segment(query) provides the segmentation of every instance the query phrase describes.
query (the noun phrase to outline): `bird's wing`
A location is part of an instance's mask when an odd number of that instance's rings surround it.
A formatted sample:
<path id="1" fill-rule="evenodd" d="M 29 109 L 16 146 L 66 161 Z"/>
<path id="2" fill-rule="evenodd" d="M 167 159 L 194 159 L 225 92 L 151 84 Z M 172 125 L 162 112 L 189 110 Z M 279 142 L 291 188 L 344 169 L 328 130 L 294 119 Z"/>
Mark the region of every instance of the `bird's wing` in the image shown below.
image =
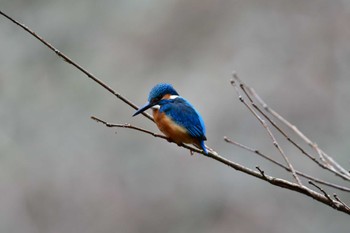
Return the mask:
<path id="1" fill-rule="evenodd" d="M 167 100 L 167 103 L 161 106 L 160 111 L 165 113 L 169 117 L 176 123 L 181 126 L 185 128 L 192 137 L 198 138 L 202 140 L 206 140 L 204 122 L 199 114 L 189 102 L 179 96 L 178 98 Z"/>

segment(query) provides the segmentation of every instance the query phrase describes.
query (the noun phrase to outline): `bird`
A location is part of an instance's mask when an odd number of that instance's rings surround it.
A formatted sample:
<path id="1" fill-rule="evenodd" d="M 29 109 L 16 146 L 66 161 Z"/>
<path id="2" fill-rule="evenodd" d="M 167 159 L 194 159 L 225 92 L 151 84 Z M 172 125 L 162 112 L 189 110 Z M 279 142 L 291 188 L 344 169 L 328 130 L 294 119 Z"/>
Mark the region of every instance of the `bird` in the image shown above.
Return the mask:
<path id="1" fill-rule="evenodd" d="M 192 144 L 201 149 L 202 149 L 205 154 L 208 154 L 206 146 L 204 142 L 207 140 L 206 135 L 206 130 L 204 122 L 200 114 L 185 98 L 181 97 L 171 84 L 165 83 L 159 83 L 152 88 L 149 94 L 147 103 L 136 111 L 133 115 L 134 117 L 152 107 L 153 112 L 153 118 L 159 130 L 164 134 L 172 141 L 180 145 L 181 143 Z"/>

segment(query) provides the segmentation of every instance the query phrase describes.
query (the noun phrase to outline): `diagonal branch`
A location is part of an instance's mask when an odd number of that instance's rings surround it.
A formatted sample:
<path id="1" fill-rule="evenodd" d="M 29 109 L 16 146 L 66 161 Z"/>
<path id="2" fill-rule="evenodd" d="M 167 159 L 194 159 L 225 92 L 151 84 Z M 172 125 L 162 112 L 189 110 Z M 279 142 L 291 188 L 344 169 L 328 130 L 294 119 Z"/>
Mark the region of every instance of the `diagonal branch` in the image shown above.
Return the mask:
<path id="1" fill-rule="evenodd" d="M 330 171 L 336 175 L 346 180 L 350 181 L 350 176 L 346 169 L 339 165 L 333 158 L 329 156 L 320 149 L 317 144 L 313 142 L 308 138 L 294 125 L 289 122 L 279 114 L 268 106 L 256 92 L 254 89 L 248 86 L 238 79 L 242 86 L 247 96 L 249 96 L 250 101 L 253 98 L 249 95 L 252 95 L 268 113 L 275 117 L 293 131 L 310 146 L 318 153 L 323 163 L 319 162 L 316 158 L 310 155 L 295 142 L 269 117 L 252 101 L 251 102 L 254 107 L 290 142 L 297 148 L 305 155 L 322 168 Z M 334 169 L 337 168 L 338 170 Z"/>
<path id="2" fill-rule="evenodd" d="M 68 56 L 61 52 L 56 48 L 32 30 L 23 24 L 17 21 L 6 14 L 0 10 L 0 14 L 2 15 L 23 29 L 37 39 L 56 54 L 64 60 L 64 61 L 73 66 L 83 73 L 89 78 L 91 79 L 98 84 L 111 93 L 116 97 L 131 107 L 136 110 L 138 109 L 138 106 L 133 103 L 125 97 L 115 91 L 101 80 L 78 64 L 68 57 Z M 150 120 L 154 121 L 152 117 L 152 116 L 145 112 L 141 113 Z"/>
<path id="3" fill-rule="evenodd" d="M 343 204 L 346 208 L 346 209 L 350 210 L 350 207 L 341 200 L 339 198 L 337 195 L 337 194 L 334 193 L 333 195 L 336 200 Z"/>
<path id="4" fill-rule="evenodd" d="M 290 172 L 290 168 L 277 161 L 273 159 L 269 156 L 264 154 L 258 150 L 247 146 L 237 142 L 233 140 L 228 138 L 229 137 L 224 137 L 225 142 L 226 142 L 239 147 L 243 149 L 256 154 L 267 160 L 284 169 Z M 304 173 L 297 170 L 296 169 L 296 174 L 305 178 L 324 185 L 343 191 L 350 192 L 350 188 L 349 188 L 332 183 L 322 180 Z"/>
<path id="5" fill-rule="evenodd" d="M 285 154 L 282 148 L 281 148 L 272 132 L 266 123 L 254 110 L 251 106 L 247 104 L 243 97 L 241 95 L 236 85 L 236 84 L 235 80 L 231 80 L 231 83 L 234 88 L 235 89 L 240 101 L 246 106 L 249 110 L 258 120 L 266 130 L 272 141 L 274 146 L 275 146 L 280 153 L 287 164 L 294 178 L 297 182 L 299 186 L 303 186 L 298 176 L 297 175 L 293 166 L 290 162 L 288 158 Z M 234 72 L 233 74 L 234 78 L 236 79 L 238 78 L 236 74 Z"/>
<path id="6" fill-rule="evenodd" d="M 318 189 L 319 189 L 319 191 L 323 193 L 323 195 L 331 202 L 329 203 L 333 203 L 333 201 L 330 196 L 325 192 L 327 191 L 325 191 L 320 187 L 311 181 L 307 182 L 312 185 Z M 333 206 L 332 206 L 333 208 L 335 207 Z"/>
<path id="7" fill-rule="evenodd" d="M 126 128 L 131 129 L 145 133 L 151 135 L 155 137 L 164 139 L 169 140 L 166 136 L 155 133 L 152 132 L 142 128 L 136 127 L 128 123 L 120 124 L 115 124 L 109 123 L 101 119 L 94 116 L 91 116 L 91 119 L 103 124 L 108 127 L 122 128 Z"/>
<path id="8" fill-rule="evenodd" d="M 226 165 L 234 169 L 265 181 L 275 186 L 298 192 L 306 195 L 316 200 L 334 208 L 342 212 L 346 213 L 350 215 L 350 211 L 345 204 L 335 200 L 330 200 L 324 195 L 314 191 L 310 189 L 305 186 L 301 186 L 295 183 L 290 182 L 286 180 L 270 176 L 265 174 L 266 173 L 259 168 L 261 167 L 257 167 L 258 172 L 220 156 L 217 152 L 213 151 L 209 151 L 208 156 L 201 150 L 192 147 L 185 144 L 180 144 L 179 146 L 204 155 Z M 105 126 L 110 127 L 126 128 L 139 131 L 155 137 L 164 139 L 165 141 L 169 139 L 166 137 L 152 132 L 129 124 L 112 124 L 100 119 L 96 117 L 90 117 L 94 120 L 105 125 Z"/>

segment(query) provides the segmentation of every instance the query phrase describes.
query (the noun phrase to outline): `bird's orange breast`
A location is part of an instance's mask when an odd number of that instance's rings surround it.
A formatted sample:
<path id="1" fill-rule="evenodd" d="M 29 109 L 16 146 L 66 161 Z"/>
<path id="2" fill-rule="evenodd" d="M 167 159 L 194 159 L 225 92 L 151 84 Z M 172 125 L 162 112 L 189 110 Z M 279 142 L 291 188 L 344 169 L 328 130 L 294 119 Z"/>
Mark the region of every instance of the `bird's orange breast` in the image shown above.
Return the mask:
<path id="1" fill-rule="evenodd" d="M 153 109 L 153 116 L 157 126 L 162 133 L 163 133 L 172 140 L 177 143 L 188 143 L 199 144 L 199 140 L 190 136 L 185 128 L 177 124 L 163 112 L 159 112 L 159 110 L 157 109 Z"/>

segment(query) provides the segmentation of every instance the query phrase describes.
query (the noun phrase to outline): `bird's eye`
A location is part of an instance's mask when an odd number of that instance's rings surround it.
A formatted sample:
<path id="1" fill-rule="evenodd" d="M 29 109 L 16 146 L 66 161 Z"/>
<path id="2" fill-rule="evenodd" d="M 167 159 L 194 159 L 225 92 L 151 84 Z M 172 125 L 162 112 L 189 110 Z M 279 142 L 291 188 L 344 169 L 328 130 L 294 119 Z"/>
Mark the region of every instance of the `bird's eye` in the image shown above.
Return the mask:
<path id="1" fill-rule="evenodd" d="M 158 97 L 154 98 L 152 102 L 154 103 L 159 101 L 160 99 L 161 101 L 161 97 Z"/>

